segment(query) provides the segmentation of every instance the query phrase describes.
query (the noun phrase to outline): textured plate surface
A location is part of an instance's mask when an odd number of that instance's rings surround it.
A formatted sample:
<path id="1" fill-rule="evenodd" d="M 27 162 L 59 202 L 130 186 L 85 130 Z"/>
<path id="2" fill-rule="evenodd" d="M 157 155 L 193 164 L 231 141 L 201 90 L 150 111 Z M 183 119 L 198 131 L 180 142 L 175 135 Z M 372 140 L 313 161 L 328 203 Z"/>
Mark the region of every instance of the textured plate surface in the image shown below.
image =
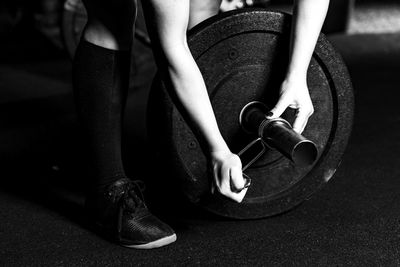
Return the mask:
<path id="1" fill-rule="evenodd" d="M 255 218 L 269 216 L 283 212 L 299 204 L 329 180 L 335 172 L 346 145 L 351 130 L 353 110 L 353 97 L 351 83 L 345 66 L 338 54 L 324 37 L 320 36 L 309 68 L 307 80 L 315 111 L 308 123 L 303 135 L 317 144 L 319 152 L 318 159 L 314 165 L 306 168 L 299 168 L 275 150 L 269 150 L 245 172 L 252 178 L 252 184 L 243 202 L 239 204 L 233 202 L 221 196 L 209 195 L 211 178 L 208 172 L 207 161 L 196 138 L 164 90 L 153 89 L 150 100 L 150 108 L 155 108 L 165 116 L 163 124 L 157 126 L 157 131 L 164 131 L 164 146 L 160 146 L 164 157 L 173 160 L 170 165 L 178 177 L 185 193 L 192 201 L 217 214 L 234 218 Z M 221 132 L 233 152 L 237 153 L 255 137 L 244 132 L 239 123 L 239 113 L 246 104 L 252 101 L 260 101 L 273 108 L 278 98 L 278 88 L 284 77 L 287 63 L 290 28 L 290 16 L 280 13 L 257 9 L 232 11 L 210 19 L 192 29 L 188 39 L 189 46 L 203 75 Z M 293 122 L 294 111 L 288 109 L 283 116 L 287 121 Z M 149 119 L 154 120 L 154 110 L 150 114 Z M 154 122 L 150 122 L 150 129 L 155 129 Z"/>

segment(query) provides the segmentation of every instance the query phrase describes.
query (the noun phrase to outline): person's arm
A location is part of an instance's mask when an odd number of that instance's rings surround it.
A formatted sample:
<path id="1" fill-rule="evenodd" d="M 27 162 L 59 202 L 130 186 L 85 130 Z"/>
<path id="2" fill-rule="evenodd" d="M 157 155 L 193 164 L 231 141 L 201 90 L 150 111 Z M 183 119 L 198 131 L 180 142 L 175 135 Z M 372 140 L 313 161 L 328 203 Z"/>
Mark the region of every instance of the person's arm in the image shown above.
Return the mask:
<path id="1" fill-rule="evenodd" d="M 186 37 L 189 15 L 189 1 L 185 0 L 146 0 L 143 3 L 147 24 L 152 40 L 156 60 L 160 71 L 172 97 L 177 105 L 184 114 L 188 122 L 192 129 L 203 142 L 208 153 L 214 175 L 214 182 L 217 190 L 222 194 L 237 202 L 241 202 L 247 190 L 245 189 L 239 193 L 235 193 L 235 191 L 244 187 L 241 162 L 238 156 L 231 153 L 218 128 L 203 78 L 197 65 L 191 54 L 187 44 Z"/>
<path id="2" fill-rule="evenodd" d="M 272 113 L 271 118 L 279 117 L 284 112 L 287 107 L 297 109 L 297 113 L 295 121 L 293 125 L 294 130 L 300 133 L 303 131 L 307 123 L 308 119 L 312 114 L 314 110 L 309 93 L 307 83 L 307 70 L 320 32 L 329 6 L 329 0 L 296 0 L 294 8 L 289 59 L 289 63 L 287 73 L 281 87 L 280 97 L 276 105 L 271 111 Z"/>

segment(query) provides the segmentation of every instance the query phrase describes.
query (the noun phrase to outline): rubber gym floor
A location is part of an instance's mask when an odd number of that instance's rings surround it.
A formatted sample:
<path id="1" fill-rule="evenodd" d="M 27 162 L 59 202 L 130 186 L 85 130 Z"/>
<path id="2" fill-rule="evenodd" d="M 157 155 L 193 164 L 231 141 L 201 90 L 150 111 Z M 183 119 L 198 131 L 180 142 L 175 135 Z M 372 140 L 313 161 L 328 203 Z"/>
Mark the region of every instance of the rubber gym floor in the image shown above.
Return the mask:
<path id="1" fill-rule="evenodd" d="M 71 63 L 65 52 L 57 48 L 32 27 L 21 27 L 0 41 L 0 154 L 1 162 L 0 197 L 0 266 L 165 266 L 175 265 L 268 266 L 400 266 L 400 115 L 398 102 L 400 78 L 400 33 L 367 33 L 329 36 L 347 63 L 353 81 L 356 103 L 354 125 L 351 139 L 340 166 L 333 179 L 309 200 L 291 211 L 271 218 L 243 221 L 233 221 L 212 216 L 189 205 L 175 203 L 161 209 L 154 204 L 154 212 L 168 222 L 176 231 L 179 239 L 172 245 L 151 251 L 133 250 L 118 246 L 97 235 L 87 224 L 83 207 L 83 185 L 86 178 L 81 170 L 85 160 L 80 156 L 70 80 Z M 147 49 L 137 44 L 136 50 L 143 56 L 137 58 L 136 65 L 145 64 L 135 75 L 136 84 L 130 89 L 125 124 L 125 163 L 131 176 L 145 177 L 152 164 L 146 161 L 145 106 L 150 81 L 155 69 Z M 168 199 L 157 199 L 161 201 L 168 203 Z"/>

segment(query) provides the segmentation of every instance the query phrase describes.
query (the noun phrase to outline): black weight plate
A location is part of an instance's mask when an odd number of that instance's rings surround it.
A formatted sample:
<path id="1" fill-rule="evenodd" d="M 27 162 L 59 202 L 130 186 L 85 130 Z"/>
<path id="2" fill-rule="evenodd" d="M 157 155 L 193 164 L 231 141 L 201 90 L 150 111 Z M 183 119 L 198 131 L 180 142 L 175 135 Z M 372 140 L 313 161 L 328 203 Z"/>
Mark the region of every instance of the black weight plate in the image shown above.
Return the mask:
<path id="1" fill-rule="evenodd" d="M 238 204 L 218 195 L 210 195 L 211 178 L 208 171 L 206 159 L 197 140 L 169 98 L 165 89 L 154 88 L 151 94 L 149 108 L 150 131 L 153 135 L 164 136 L 161 147 L 163 160 L 171 159 L 171 166 L 187 196 L 194 202 L 216 214 L 234 218 L 256 218 L 274 215 L 290 209 L 303 201 L 330 179 L 335 172 L 347 143 L 351 129 L 353 112 L 353 98 L 351 82 L 346 68 L 339 55 L 322 34 L 318 41 L 308 72 L 307 80 L 315 111 L 308 123 L 303 135 L 316 143 L 319 150 L 318 160 L 313 166 L 300 168 L 274 150 L 269 150 L 245 172 L 252 178 L 252 183 L 243 202 Z M 239 121 L 239 113 L 246 104 L 252 101 L 261 101 L 272 108 L 278 99 L 278 88 L 284 77 L 287 63 L 291 16 L 285 14 L 259 9 L 246 9 L 226 13 L 210 19 L 200 24 L 191 31 L 188 38 L 189 47 L 203 75 L 221 132 L 232 151 L 236 153 L 255 137 L 242 131 Z M 289 109 L 283 116 L 287 121 L 293 122 L 294 112 Z"/>

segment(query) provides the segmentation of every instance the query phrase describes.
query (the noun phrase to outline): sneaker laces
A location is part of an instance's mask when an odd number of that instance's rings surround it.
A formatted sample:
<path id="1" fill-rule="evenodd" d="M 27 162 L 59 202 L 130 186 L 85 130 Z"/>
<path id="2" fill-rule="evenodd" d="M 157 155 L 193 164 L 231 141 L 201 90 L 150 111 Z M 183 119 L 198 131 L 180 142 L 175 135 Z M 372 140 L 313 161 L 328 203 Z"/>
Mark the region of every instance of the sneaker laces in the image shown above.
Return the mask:
<path id="1" fill-rule="evenodd" d="M 126 209 L 132 212 L 134 212 L 139 208 L 146 208 L 142 191 L 144 191 L 145 187 L 144 183 L 143 182 L 139 180 L 134 180 L 136 181 L 129 181 L 126 185 L 124 190 L 123 191 L 121 199 L 122 203 Z"/>
<path id="2" fill-rule="evenodd" d="M 140 207 L 146 208 L 144 201 L 144 197 L 142 191 L 146 190 L 143 181 L 139 180 L 131 180 L 127 178 L 123 178 L 116 183 L 111 186 L 107 191 L 107 198 L 113 203 L 120 203 L 123 207 L 132 212 L 134 212 Z"/>

